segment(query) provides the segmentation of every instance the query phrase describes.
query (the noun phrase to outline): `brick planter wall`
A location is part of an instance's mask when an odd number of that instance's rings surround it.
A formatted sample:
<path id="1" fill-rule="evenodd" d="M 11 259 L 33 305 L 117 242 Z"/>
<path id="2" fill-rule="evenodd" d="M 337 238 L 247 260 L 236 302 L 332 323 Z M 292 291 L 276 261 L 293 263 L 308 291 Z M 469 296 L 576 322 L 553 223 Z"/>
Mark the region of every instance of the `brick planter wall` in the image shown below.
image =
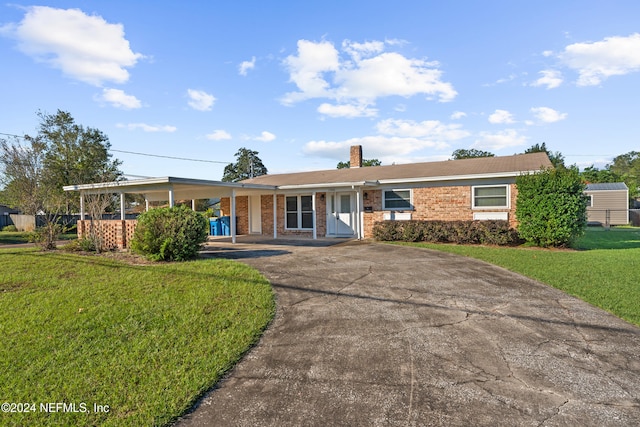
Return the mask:
<path id="1" fill-rule="evenodd" d="M 98 221 L 93 221 L 93 225 L 101 233 L 103 241 L 103 249 L 107 250 L 120 249 L 128 249 L 134 234 L 137 220 L 100 220 Z M 77 220 L 77 231 L 79 239 L 88 237 L 92 221 L 90 220 Z"/>

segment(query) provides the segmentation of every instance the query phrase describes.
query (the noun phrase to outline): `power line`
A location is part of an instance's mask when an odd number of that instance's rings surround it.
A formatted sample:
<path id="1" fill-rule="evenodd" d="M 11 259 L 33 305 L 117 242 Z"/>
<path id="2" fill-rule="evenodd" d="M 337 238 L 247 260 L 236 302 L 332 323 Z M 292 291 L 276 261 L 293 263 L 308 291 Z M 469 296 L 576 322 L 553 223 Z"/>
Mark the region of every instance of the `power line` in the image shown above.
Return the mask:
<path id="1" fill-rule="evenodd" d="M 232 162 L 217 161 L 201 159 L 195 159 L 179 157 L 161 155 L 146 153 L 135 152 L 115 149 L 109 149 L 112 151 L 122 153 L 138 155 L 151 157 L 164 158 L 176 160 L 190 161 L 199 162 L 209 163 L 228 164 Z"/>

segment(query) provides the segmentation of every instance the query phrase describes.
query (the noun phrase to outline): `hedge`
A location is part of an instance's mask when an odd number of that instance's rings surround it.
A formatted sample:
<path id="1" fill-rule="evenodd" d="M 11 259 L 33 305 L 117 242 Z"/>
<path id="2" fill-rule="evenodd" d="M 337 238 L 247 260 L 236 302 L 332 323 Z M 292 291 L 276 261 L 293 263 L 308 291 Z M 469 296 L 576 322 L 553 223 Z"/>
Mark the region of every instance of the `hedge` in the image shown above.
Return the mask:
<path id="1" fill-rule="evenodd" d="M 516 230 L 509 227 L 508 221 L 422 221 L 413 220 L 409 221 L 383 221 L 374 223 L 373 235 L 376 240 L 387 241 L 433 242 L 468 244 L 512 245 L 521 243 Z"/>

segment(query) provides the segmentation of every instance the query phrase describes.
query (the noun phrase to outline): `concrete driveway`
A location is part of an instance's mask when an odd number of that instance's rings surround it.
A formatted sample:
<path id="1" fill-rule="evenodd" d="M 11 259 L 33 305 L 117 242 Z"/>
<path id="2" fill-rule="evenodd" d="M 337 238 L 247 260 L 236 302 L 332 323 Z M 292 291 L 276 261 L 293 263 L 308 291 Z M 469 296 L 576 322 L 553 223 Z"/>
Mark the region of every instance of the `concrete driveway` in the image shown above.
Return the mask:
<path id="1" fill-rule="evenodd" d="M 435 251 L 373 243 L 350 242 L 334 245 L 320 241 L 313 247 L 283 241 L 249 245 L 211 244 L 210 255 L 236 258 L 259 269 L 272 283 L 277 296 L 277 316 L 260 341 L 217 388 L 211 391 L 193 412 L 177 423 L 181 426 L 469 426 L 573 426 L 640 425 L 640 329 L 590 305 L 537 282 L 479 261 Z"/>

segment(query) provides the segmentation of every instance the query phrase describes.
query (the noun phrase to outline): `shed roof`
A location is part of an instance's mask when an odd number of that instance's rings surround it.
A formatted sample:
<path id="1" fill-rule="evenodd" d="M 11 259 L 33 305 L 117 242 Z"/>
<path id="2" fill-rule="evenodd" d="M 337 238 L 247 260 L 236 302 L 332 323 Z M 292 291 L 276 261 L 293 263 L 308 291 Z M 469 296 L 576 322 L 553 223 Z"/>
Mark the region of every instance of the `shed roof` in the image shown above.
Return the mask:
<path id="1" fill-rule="evenodd" d="M 253 184 L 274 185 L 280 188 L 332 184 L 357 183 L 370 182 L 377 184 L 424 181 L 442 181 L 478 177 L 491 177 L 516 176 L 524 172 L 533 172 L 553 166 L 545 152 L 535 153 L 496 157 L 488 157 L 467 159 L 368 167 L 325 170 L 306 172 L 266 175 L 242 181 L 246 184 Z"/>
<path id="2" fill-rule="evenodd" d="M 618 183 L 595 183 L 587 184 L 585 190 L 588 191 L 626 191 L 629 189 L 623 181 Z"/>

